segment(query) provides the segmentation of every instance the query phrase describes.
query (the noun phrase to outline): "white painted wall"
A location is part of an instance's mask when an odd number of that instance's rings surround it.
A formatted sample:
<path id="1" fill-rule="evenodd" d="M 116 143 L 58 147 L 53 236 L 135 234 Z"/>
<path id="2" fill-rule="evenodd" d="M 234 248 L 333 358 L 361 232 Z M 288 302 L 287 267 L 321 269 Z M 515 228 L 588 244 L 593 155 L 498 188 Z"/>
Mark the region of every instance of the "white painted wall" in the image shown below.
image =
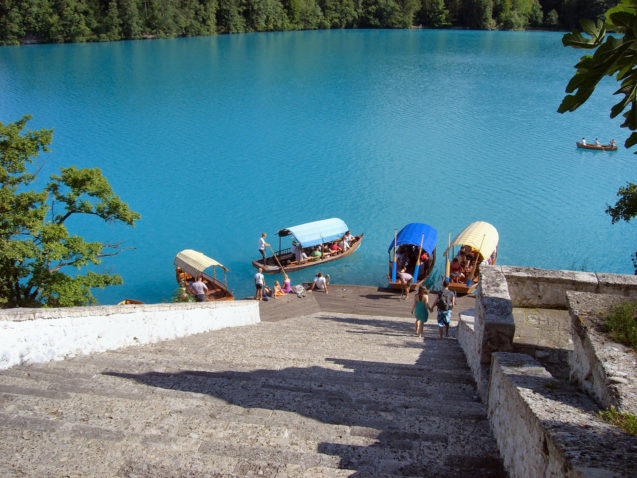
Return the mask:
<path id="1" fill-rule="evenodd" d="M 228 302 L 156 304 L 40 309 L 9 309 L 0 311 L 0 370 L 21 364 L 45 362 L 79 355 L 105 351 L 133 345 L 141 345 L 229 327 L 251 325 L 260 322 L 258 302 L 245 300 Z"/>

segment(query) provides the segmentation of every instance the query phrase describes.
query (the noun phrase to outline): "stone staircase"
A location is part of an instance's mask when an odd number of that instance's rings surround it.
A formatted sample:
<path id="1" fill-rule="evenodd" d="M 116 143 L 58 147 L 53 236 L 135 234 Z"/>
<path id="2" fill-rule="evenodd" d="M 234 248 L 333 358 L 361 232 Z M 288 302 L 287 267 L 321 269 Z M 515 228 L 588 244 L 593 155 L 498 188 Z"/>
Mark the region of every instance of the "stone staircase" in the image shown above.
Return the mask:
<path id="1" fill-rule="evenodd" d="M 246 327 L 230 328 L 186 338 L 44 364 L 16 367 L 0 372 L 0 476 L 50 476 L 201 477 L 236 476 L 293 477 L 384 476 L 497 477 L 505 475 L 490 428 L 462 352 L 454 338 L 439 340 L 435 320 L 426 325 L 424 339 L 414 336 L 412 319 L 321 312 L 311 315 Z"/>

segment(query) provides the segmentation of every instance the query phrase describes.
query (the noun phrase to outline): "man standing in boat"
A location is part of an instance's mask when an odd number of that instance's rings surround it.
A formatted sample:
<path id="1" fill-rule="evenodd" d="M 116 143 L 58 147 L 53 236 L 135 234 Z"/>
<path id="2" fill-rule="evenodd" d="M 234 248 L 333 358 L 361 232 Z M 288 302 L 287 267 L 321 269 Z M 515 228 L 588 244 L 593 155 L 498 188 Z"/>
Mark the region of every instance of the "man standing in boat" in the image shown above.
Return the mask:
<path id="1" fill-rule="evenodd" d="M 265 251 L 266 247 L 270 247 L 270 243 L 269 245 L 265 240 L 265 239 L 267 235 L 264 231 L 259 240 L 259 252 L 262 256 L 263 260 L 263 264 L 265 267 L 266 263 L 266 255 Z"/>

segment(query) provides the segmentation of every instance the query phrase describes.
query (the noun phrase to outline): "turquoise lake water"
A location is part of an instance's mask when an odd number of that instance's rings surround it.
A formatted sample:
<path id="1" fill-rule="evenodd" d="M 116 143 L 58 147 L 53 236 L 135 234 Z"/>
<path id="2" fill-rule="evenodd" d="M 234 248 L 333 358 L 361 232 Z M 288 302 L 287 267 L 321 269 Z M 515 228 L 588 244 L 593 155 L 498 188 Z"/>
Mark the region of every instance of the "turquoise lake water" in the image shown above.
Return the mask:
<path id="1" fill-rule="evenodd" d="M 613 136 L 621 145 L 627 136 L 609 116 L 616 84 L 610 78 L 580 111 L 563 115 L 555 113 L 581 52 L 561 46 L 561 33 L 531 32 L 419 31 L 372 31 L 359 30 L 273 33 L 97 44 L 45 45 L 0 48 L 0 122 L 11 122 L 32 113 L 31 128 L 55 128 L 52 153 L 47 154 L 41 176 L 47 177 L 63 166 L 100 167 L 116 192 L 143 216 L 135 228 L 104 224 L 92 218 L 70 221 L 69 229 L 90 239 L 120 242 L 132 249 L 105 260 L 98 270 L 121 273 L 126 284 L 95 292 L 100 303 L 110 304 L 129 297 L 152 303 L 169 299 L 175 288 L 173 258 L 180 249 L 193 248 L 215 258 L 230 268 L 229 283 L 238 298 L 253 294 L 253 267 L 259 234 L 266 231 L 273 246 L 279 228 L 335 216 L 344 219 L 354 234 L 366 233 L 362 246 L 353 256 L 318 270 L 331 274 L 333 282 L 378 285 L 386 284 L 387 248 L 395 230 L 410 222 L 425 222 L 438 228 L 440 255 L 449 237 L 477 219 L 492 223 L 500 232 L 499 263 L 547 268 L 632 273 L 630 255 L 635 249 L 635 224 L 612 224 L 604 209 L 615 202 L 617 189 L 628 181 L 636 182 L 634 155 L 626 151 L 606 153 L 576 150 L 575 142 L 583 136 L 608 142 Z M 316 268 L 292 274 L 293 283 L 312 279 Z"/>

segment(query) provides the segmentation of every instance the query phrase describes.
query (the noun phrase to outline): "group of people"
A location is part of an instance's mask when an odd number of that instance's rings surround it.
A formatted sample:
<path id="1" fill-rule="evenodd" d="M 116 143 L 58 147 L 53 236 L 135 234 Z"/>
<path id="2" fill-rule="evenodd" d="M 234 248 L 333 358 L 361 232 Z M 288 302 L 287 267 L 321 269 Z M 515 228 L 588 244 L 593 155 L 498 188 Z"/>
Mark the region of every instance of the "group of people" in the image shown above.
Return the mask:
<path id="1" fill-rule="evenodd" d="M 595 146 L 597 146 L 601 147 L 602 145 L 598 138 L 596 137 L 594 142 Z M 616 145 L 616 141 L 615 139 L 611 139 L 610 141 L 610 145 L 611 147 L 615 147 Z M 581 141 L 582 145 L 587 145 L 587 142 L 585 137 L 583 137 Z"/>
<path id="2" fill-rule="evenodd" d="M 262 268 L 259 268 L 254 277 L 255 287 L 255 300 L 269 300 L 290 293 L 297 293 L 296 289 L 292 287 L 291 280 L 288 275 L 284 272 L 284 281 L 282 286 L 277 279 L 274 283 L 273 287 L 271 288 L 266 285 L 265 279 Z M 323 291 L 328 295 L 329 273 L 325 276 L 319 271 L 315 276 L 309 291 L 315 290 L 314 289 Z"/>
<path id="3" fill-rule="evenodd" d="M 469 246 L 464 244 L 456 256 L 452 260 L 450 264 L 450 281 L 454 283 L 465 283 L 470 278 L 472 278 L 472 273 L 475 277 L 476 272 L 475 268 L 478 257 L 478 253 Z"/>
<path id="4" fill-rule="evenodd" d="M 291 252 L 291 257 L 285 261 L 286 265 L 292 262 L 303 262 L 309 260 L 317 260 L 325 258 L 335 254 L 349 250 L 355 238 L 348 230 L 342 237 L 337 240 L 310 247 L 303 247 L 296 240 L 292 241 Z M 266 265 L 266 248 L 271 247 L 266 241 L 267 234 L 263 232 L 259 240 L 258 250 L 263 260 L 262 264 Z"/>
<path id="5" fill-rule="evenodd" d="M 437 319 L 440 338 L 443 338 L 443 328 L 445 331 L 445 336 L 449 337 L 449 327 L 451 316 L 451 312 L 455 304 L 455 293 L 449 290 L 449 282 L 446 278 L 442 283 L 443 289 L 437 293 L 437 297 L 435 301 L 431 306 L 429 303 L 429 292 L 424 285 L 420 286 L 416 295 L 414 301 L 411 311 L 415 318 L 415 333 L 418 337 L 422 337 L 423 325 L 427 322 L 430 311 L 432 314 L 436 306 L 438 310 Z"/>

